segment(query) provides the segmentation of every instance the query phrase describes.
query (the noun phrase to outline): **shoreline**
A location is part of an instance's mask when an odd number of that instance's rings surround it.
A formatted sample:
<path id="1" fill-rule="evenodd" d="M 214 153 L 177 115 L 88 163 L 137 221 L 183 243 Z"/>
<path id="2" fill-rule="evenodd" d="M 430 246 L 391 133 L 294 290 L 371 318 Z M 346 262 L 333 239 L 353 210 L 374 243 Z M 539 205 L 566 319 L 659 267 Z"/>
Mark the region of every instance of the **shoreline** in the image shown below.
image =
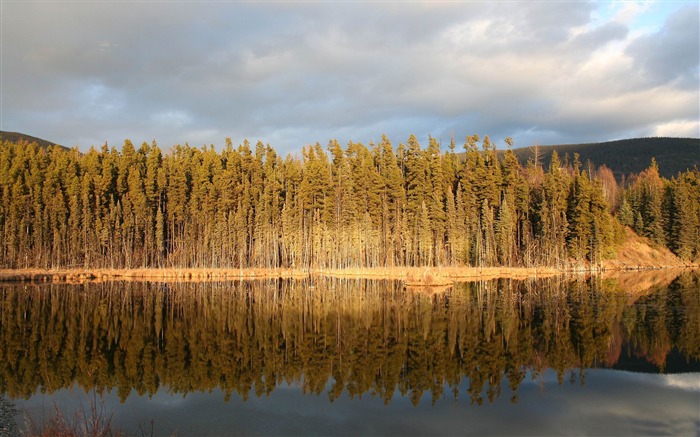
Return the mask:
<path id="1" fill-rule="evenodd" d="M 684 266 L 642 266 L 589 269 L 582 266 L 565 268 L 545 267 L 390 267 L 331 269 L 280 269 L 248 268 L 244 269 L 228 268 L 142 268 L 136 269 L 72 268 L 50 269 L 0 269 L 0 283 L 26 282 L 37 283 L 73 283 L 119 281 L 171 282 L 196 282 L 269 279 L 299 279 L 307 277 L 328 277 L 341 278 L 402 280 L 412 287 L 449 286 L 457 282 L 505 278 L 522 280 L 532 278 L 539 278 L 570 274 L 578 275 L 610 272 L 641 271 L 671 269 L 698 268 L 698 265 L 691 264 Z"/>

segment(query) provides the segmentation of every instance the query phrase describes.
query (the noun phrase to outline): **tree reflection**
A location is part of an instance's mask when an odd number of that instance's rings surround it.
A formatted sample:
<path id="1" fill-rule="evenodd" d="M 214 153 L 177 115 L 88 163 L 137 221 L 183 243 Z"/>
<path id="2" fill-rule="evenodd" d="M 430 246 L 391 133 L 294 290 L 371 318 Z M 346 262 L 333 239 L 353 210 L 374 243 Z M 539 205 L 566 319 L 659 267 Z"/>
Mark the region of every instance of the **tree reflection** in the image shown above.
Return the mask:
<path id="1" fill-rule="evenodd" d="M 269 395 L 280 383 L 298 384 L 305 393 L 326 393 L 332 402 L 345 392 L 350 398 L 368 394 L 389 403 L 397 391 L 416 404 L 429 392 L 434 403 L 447 387 L 451 396 L 460 397 L 460 383 L 467 378 L 467 394 L 473 403 L 492 401 L 502 394 L 502 381 L 507 381 L 512 401 L 518 401 L 517 391 L 529 369 L 535 378 L 546 369 L 555 369 L 561 384 L 568 372 L 575 381 L 577 368 L 583 383 L 584 369 L 617 364 L 625 345 L 634 354 L 665 370 L 666 356 L 673 350 L 679 351 L 696 370 L 700 354 L 700 281 L 697 273 L 683 273 L 667 286 L 657 285 L 642 293 L 629 293 L 619 289 L 619 282 L 591 278 L 570 282 L 562 279 L 486 281 L 460 284 L 445 293 L 428 294 L 404 290 L 401 282 L 318 278 L 210 283 L 167 283 L 113 282 L 76 285 L 6 286 L 0 290 L 0 384 L 0 390 L 12 397 L 32 395 L 38 388 L 47 393 L 78 383 L 86 390 L 117 389 L 122 401 L 132 392 L 152 394 L 164 385 L 177 394 L 221 388 L 229 396 Z"/>

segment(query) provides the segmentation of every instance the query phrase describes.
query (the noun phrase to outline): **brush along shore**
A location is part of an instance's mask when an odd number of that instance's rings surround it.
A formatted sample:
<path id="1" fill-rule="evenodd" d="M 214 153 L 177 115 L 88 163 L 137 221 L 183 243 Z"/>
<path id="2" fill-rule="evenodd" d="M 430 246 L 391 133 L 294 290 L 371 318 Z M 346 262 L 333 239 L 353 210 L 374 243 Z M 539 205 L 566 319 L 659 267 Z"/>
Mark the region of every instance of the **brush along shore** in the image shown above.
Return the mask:
<path id="1" fill-rule="evenodd" d="M 603 265 L 592 265 L 586 262 L 571 262 L 563 267 L 476 267 L 461 266 L 439 267 L 382 267 L 327 269 L 257 268 L 149 268 L 115 269 L 65 268 L 53 269 L 0 269 L 0 282 L 46 282 L 75 283 L 117 280 L 148 281 L 164 282 L 169 281 L 184 282 L 268 279 L 277 278 L 302 278 L 312 276 L 404 280 L 407 287 L 448 287 L 457 282 L 503 278 L 520 279 L 547 277 L 563 274 L 585 274 L 616 271 L 692 268 L 700 268 L 700 260 L 689 262 L 682 261 L 666 248 L 655 244 L 648 239 L 637 235 L 626 227 L 626 238 L 616 251 L 614 258 L 603 261 Z"/>
<path id="2" fill-rule="evenodd" d="M 61 269 L 0 269 L 0 282 L 31 282 L 76 283 L 109 281 L 118 280 L 122 281 L 191 282 L 285 278 L 301 278 L 313 276 L 345 278 L 357 278 L 403 280 L 407 286 L 424 286 L 445 287 L 457 282 L 502 278 L 521 279 L 547 277 L 569 273 L 590 273 L 592 269 L 577 265 L 575 268 L 526 267 L 389 267 L 367 268 L 325 269 L 274 269 L 254 268 L 242 269 L 220 268 L 154 268 L 132 269 L 85 269 L 81 268 Z M 622 270 L 618 267 L 614 270 Z"/>

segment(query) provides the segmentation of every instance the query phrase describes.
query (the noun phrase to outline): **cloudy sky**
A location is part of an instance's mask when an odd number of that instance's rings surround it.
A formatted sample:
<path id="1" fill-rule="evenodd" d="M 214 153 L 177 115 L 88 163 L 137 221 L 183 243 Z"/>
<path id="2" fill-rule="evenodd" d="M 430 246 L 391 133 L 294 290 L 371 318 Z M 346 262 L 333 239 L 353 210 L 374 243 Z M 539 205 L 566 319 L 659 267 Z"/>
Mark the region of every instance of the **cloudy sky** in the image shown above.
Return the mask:
<path id="1" fill-rule="evenodd" d="M 368 142 L 387 134 L 395 145 L 414 133 L 423 141 L 430 135 L 447 143 L 452 136 L 461 144 L 469 134 L 488 135 L 498 142 L 511 135 L 517 146 L 598 141 L 641 136 L 700 136 L 700 50 L 699 1 L 620 2 L 548 1 L 535 2 L 334 2 L 264 3 L 164 1 L 1 1 L 1 130 L 22 132 L 68 146 L 121 145 L 126 137 L 137 143 L 155 140 L 164 148 L 179 144 L 222 146 L 228 136 L 238 145 L 244 138 L 269 143 L 281 153 L 295 152 L 305 145 L 330 140 Z"/>

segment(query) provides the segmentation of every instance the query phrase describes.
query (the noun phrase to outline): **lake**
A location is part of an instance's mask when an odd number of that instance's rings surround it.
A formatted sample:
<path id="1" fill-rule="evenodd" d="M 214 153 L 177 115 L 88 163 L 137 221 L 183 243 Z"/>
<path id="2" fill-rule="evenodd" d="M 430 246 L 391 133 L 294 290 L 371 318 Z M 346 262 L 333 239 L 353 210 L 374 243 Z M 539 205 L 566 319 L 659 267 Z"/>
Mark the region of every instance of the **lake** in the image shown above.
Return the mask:
<path id="1" fill-rule="evenodd" d="M 518 280 L 506 279 L 460 283 L 448 289 L 407 289 L 401 281 L 319 278 L 216 282 L 113 282 L 74 284 L 0 284 L 0 434 L 47 429 L 57 422 L 84 433 L 95 422 L 131 435 L 408 435 L 447 434 L 538 435 L 545 434 L 696 435 L 700 426 L 700 274 L 696 271 L 654 271 L 604 277 L 585 277 Z"/>

